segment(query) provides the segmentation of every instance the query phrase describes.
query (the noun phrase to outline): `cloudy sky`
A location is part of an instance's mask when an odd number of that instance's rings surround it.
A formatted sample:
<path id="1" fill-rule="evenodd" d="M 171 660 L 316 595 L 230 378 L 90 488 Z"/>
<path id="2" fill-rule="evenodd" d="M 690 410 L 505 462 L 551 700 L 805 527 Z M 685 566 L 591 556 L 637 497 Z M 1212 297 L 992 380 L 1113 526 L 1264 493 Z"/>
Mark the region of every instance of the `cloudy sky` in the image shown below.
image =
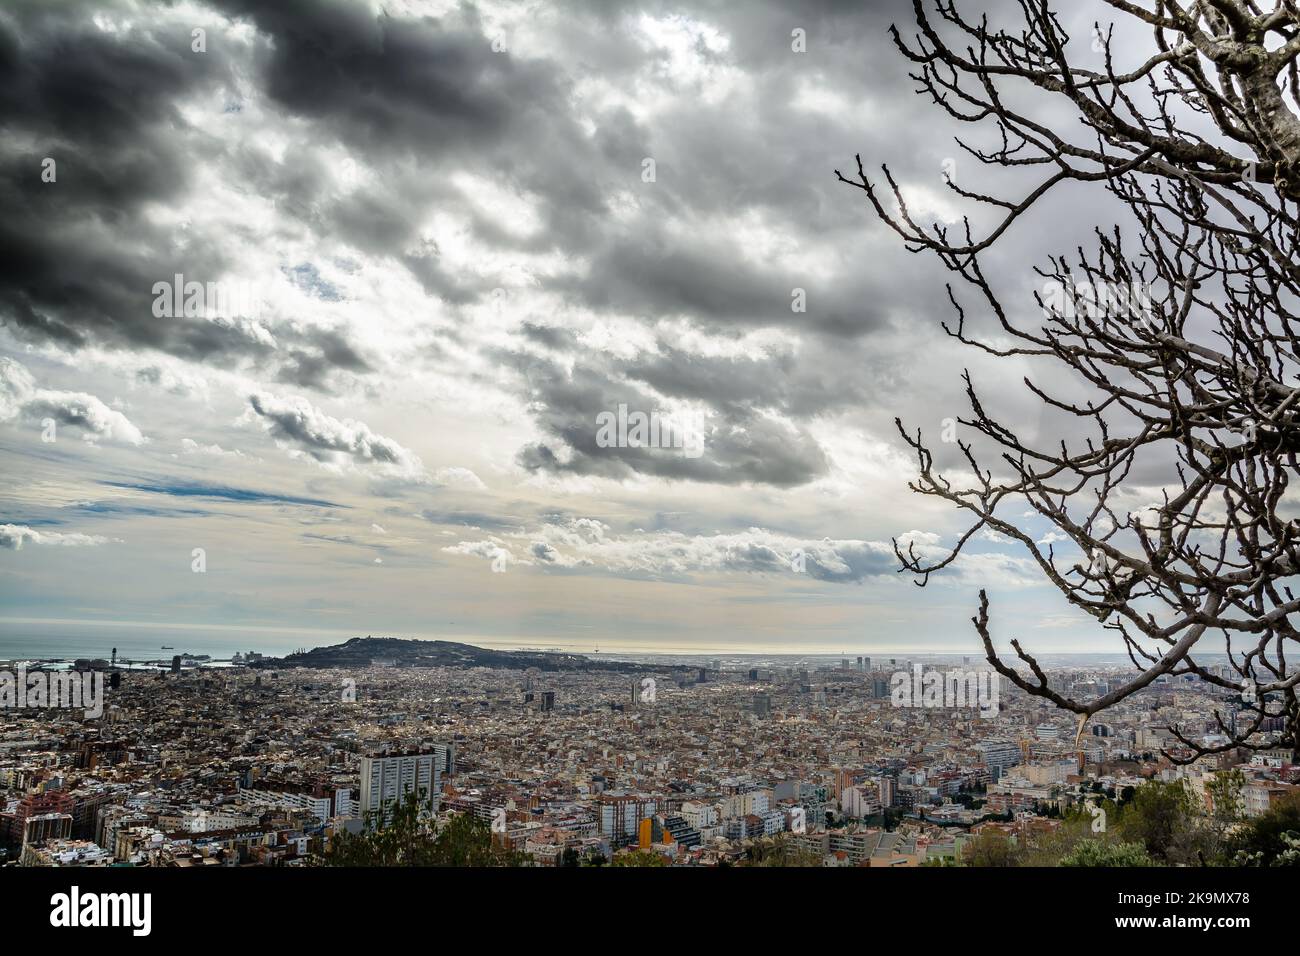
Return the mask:
<path id="1" fill-rule="evenodd" d="M 57 3 L 17 0 L 0 11 L 0 605 L 9 632 L 34 620 L 135 622 L 193 628 L 301 629 L 304 645 L 367 632 L 573 648 L 866 652 L 902 649 L 977 651 L 969 620 L 980 585 L 991 589 L 997 632 L 1040 650 L 1096 649 L 1100 632 L 1074 614 L 1017 552 L 986 540 L 923 591 L 898 572 L 891 537 L 936 547 L 963 531 L 960 516 L 906 490 L 912 467 L 892 419 L 937 436 L 943 419 L 964 413 L 959 372 L 968 366 L 990 403 L 1029 435 L 1046 428 L 1015 361 L 992 365 L 943 336 L 946 276 L 935 259 L 908 254 L 833 170 L 888 161 L 918 214 L 951 222 L 961 208 L 943 181 L 994 182 L 954 153 L 952 128 L 915 92 L 885 30 L 911 23 L 910 3 L 536 3 L 350 2 Z M 984 262 L 1011 309 L 1029 309 L 1046 250 L 1067 250 L 1119 213 L 1079 186 L 1025 217 Z M 701 452 L 602 444 L 596 421 L 621 405 L 700 425 Z M 1087 38 L 1091 4 L 1070 4 L 1063 14 Z M 187 303 L 177 283 L 205 286 Z"/>

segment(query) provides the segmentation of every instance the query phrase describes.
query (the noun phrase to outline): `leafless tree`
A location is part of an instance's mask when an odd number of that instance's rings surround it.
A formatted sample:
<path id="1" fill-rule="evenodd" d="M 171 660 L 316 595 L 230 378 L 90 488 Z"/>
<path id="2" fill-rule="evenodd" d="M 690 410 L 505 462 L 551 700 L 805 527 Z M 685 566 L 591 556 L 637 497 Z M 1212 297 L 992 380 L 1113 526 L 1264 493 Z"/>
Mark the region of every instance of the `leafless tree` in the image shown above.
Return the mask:
<path id="1" fill-rule="evenodd" d="M 875 212 L 913 251 L 934 253 L 980 303 L 972 309 L 948 286 L 956 318 L 943 326 L 948 335 L 989 354 L 1063 366 L 1095 396 L 1081 402 L 1024 379 L 1037 401 L 1078 422 L 1060 445 L 1033 447 L 985 410 L 968 371 L 960 476 L 939 474 L 922 435 L 897 424 L 920 464 L 913 491 L 949 501 L 972 515 L 971 528 L 940 559 L 894 544 L 900 560 L 921 585 L 956 558 L 978 532 L 988 529 L 1019 543 L 1065 597 L 1122 638 L 1137 675 L 1094 700 L 1075 699 L 1052 687 L 1037 660 L 1012 640 L 1019 662 L 1005 663 L 994 649 L 986 592 L 973 620 L 991 665 L 1024 690 L 1079 715 L 1080 734 L 1088 718 L 1137 693 L 1163 675 L 1194 675 L 1227 691 L 1217 724 L 1230 743 L 1209 746 L 1201 735 L 1170 727 L 1179 744 L 1166 752 L 1177 763 L 1238 747 L 1289 746 L 1300 760 L 1296 613 L 1300 605 L 1290 586 L 1300 564 L 1300 522 L 1288 487 L 1300 446 L 1298 205 L 1300 201 L 1300 15 L 1294 0 L 1190 0 L 1104 0 L 1110 22 L 1095 22 L 1091 36 L 1073 41 L 1045 0 L 1020 0 L 1013 30 L 959 12 L 953 0 L 914 1 L 915 35 L 890 30 L 923 94 L 954 118 L 979 127 L 989 142 L 956 141 L 978 163 L 1034 174 L 1034 187 L 1010 201 L 948 180 L 947 187 L 991 217 L 988 232 L 917 222 L 887 165 L 874 183 L 858 157 L 856 175 L 839 180 L 864 191 Z M 1010 317 L 980 264 L 981 255 L 1057 185 L 1072 181 L 1088 183 L 1118 199 L 1116 224 L 1095 230 L 1096 248 L 1045 257 L 1033 321 Z M 1083 553 L 1066 558 L 1022 528 L 1025 501 Z M 1151 35 L 1150 57 L 1123 70 L 1117 63 L 1116 22 L 1127 37 Z M 1202 639 L 1215 633 L 1226 639 L 1231 667 L 1207 666 Z M 1167 477 L 1147 504 L 1134 499 L 1135 479 L 1157 470 Z M 996 324 L 991 335 L 972 332 L 977 312 Z M 981 464 L 987 448 L 997 463 Z"/>

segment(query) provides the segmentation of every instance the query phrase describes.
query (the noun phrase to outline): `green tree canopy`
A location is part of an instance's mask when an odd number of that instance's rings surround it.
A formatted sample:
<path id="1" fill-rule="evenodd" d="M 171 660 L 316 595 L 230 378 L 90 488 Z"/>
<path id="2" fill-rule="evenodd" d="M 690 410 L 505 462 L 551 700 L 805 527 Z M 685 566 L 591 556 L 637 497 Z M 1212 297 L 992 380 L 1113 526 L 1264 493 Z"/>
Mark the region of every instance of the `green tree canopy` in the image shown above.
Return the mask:
<path id="1" fill-rule="evenodd" d="M 345 832 L 337 833 L 330 841 L 320 862 L 327 866 L 509 867 L 526 865 L 530 860 L 529 855 L 507 849 L 493 839 L 489 826 L 467 814 L 457 814 L 438 827 L 428 816 L 427 806 L 414 791 L 403 799 L 389 802 L 385 807 L 386 813 L 373 812 L 367 815 L 363 831 L 356 834 Z"/>
<path id="2" fill-rule="evenodd" d="M 1137 842 L 1109 842 L 1098 840 L 1083 840 L 1076 844 L 1072 850 L 1059 862 L 1062 867 L 1142 867 L 1156 865 L 1142 844 Z"/>

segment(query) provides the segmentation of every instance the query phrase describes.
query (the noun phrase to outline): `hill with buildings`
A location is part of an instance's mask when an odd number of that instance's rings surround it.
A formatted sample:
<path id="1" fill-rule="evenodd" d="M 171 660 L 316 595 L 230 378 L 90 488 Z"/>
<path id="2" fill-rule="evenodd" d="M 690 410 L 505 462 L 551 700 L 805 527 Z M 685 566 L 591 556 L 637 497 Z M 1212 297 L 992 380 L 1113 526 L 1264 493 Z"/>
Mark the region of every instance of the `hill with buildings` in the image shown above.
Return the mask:
<path id="1" fill-rule="evenodd" d="M 597 661 L 581 655 L 555 652 L 493 650 L 458 642 L 392 638 L 358 637 L 341 644 L 315 648 L 290 654 L 282 658 L 265 658 L 252 665 L 261 668 L 336 668 L 361 667 L 383 664 L 400 667 L 486 667 L 525 670 L 533 667 L 543 671 L 594 671 L 637 673 L 648 670 L 647 666 L 631 662 Z"/>

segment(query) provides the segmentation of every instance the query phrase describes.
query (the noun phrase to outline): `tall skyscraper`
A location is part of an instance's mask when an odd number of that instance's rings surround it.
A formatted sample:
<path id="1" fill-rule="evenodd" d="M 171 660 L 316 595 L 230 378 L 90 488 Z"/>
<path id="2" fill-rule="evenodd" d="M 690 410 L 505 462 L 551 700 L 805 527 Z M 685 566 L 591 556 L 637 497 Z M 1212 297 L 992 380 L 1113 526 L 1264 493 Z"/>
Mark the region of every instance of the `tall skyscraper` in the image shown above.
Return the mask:
<path id="1" fill-rule="evenodd" d="M 766 718 L 770 716 L 771 710 L 771 703 L 769 694 L 755 694 L 753 700 L 753 713 L 760 718 Z"/>

